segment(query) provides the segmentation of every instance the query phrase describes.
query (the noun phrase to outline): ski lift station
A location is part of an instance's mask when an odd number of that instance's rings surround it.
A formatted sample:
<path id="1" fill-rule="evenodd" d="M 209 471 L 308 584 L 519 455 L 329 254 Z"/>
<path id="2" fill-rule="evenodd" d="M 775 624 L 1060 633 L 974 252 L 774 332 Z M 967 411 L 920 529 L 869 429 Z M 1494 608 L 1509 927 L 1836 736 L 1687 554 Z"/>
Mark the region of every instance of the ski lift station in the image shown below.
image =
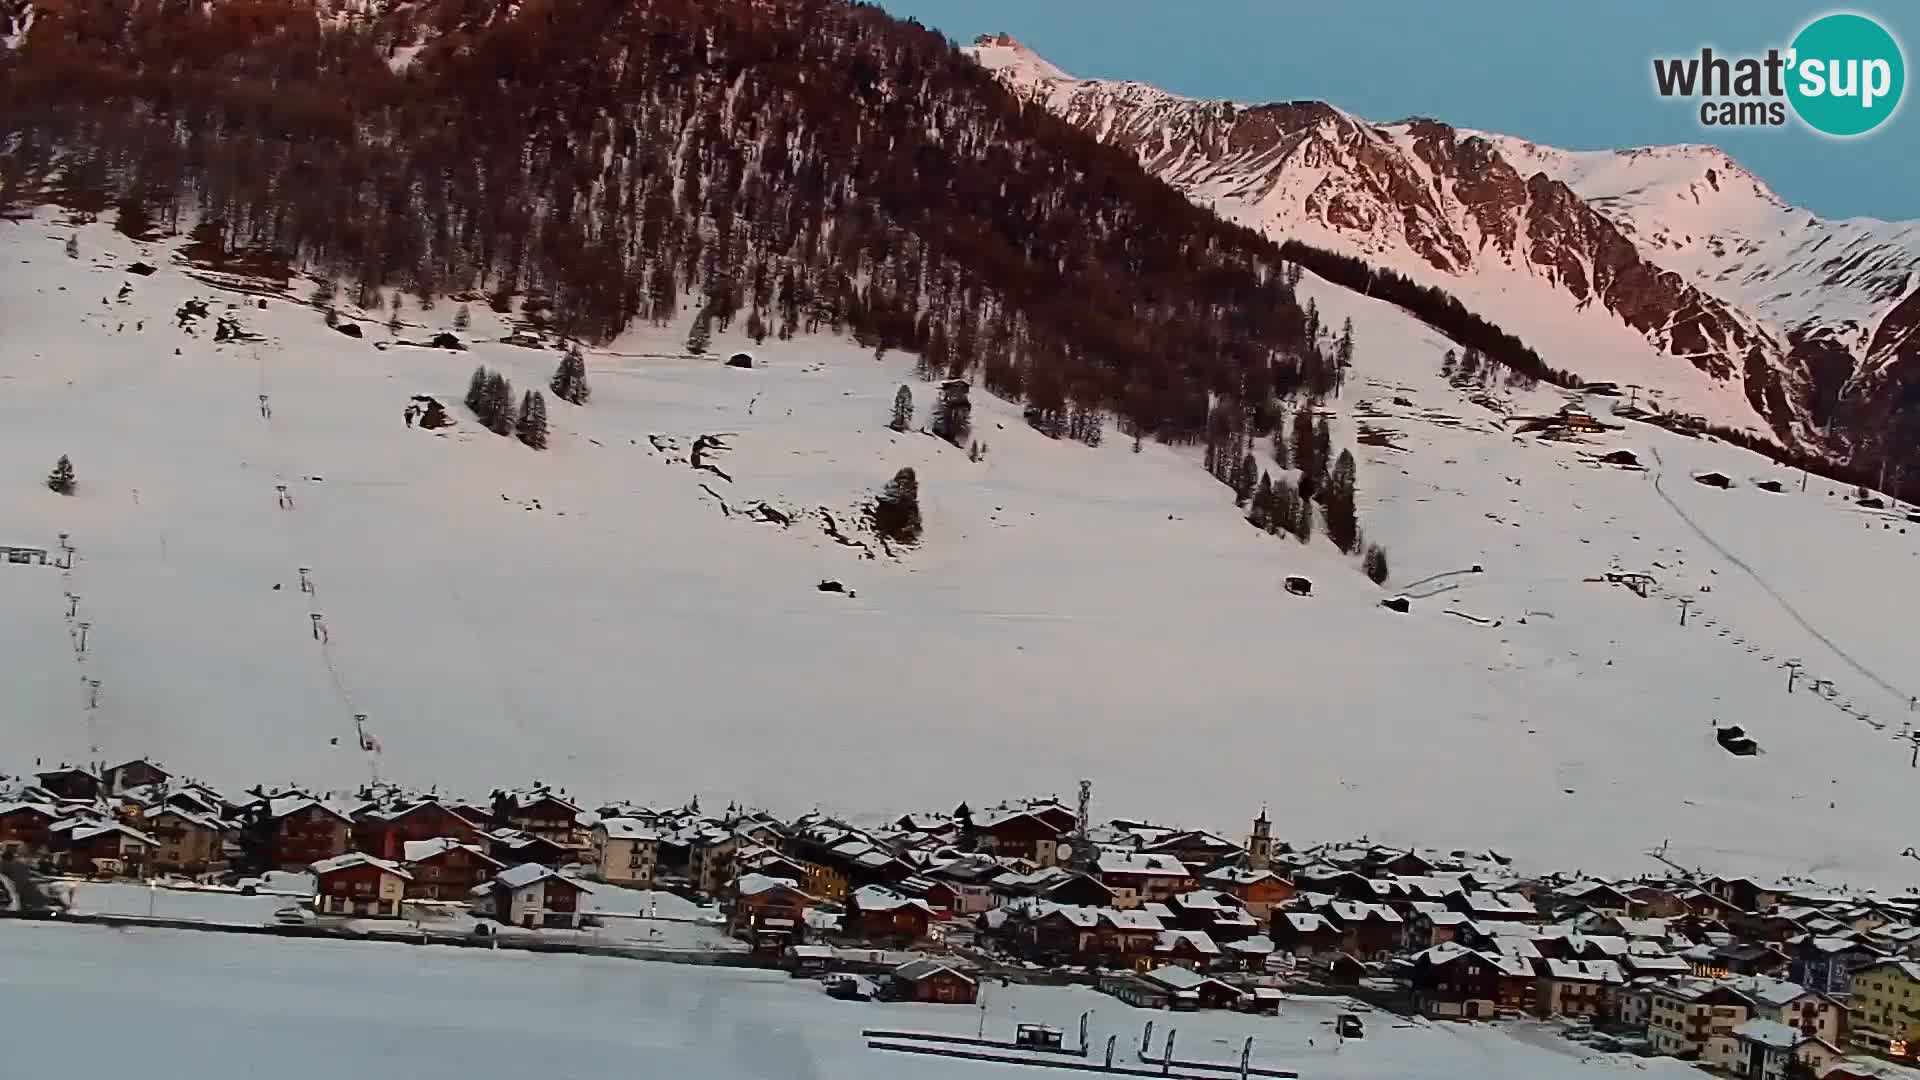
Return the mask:
<path id="1" fill-rule="evenodd" d="M 6 545 L 0 545 L 0 557 L 6 562 L 12 564 L 47 565 L 49 560 L 49 552 L 46 548 Z"/>

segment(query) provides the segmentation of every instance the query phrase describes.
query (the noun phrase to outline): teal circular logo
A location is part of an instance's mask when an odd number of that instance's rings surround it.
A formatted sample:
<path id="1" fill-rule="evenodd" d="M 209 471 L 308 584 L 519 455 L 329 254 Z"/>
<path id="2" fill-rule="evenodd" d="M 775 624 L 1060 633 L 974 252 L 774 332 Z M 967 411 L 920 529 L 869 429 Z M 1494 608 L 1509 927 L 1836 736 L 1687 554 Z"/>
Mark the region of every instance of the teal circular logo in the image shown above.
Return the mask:
<path id="1" fill-rule="evenodd" d="M 1813 129 L 1831 136 L 1852 137 L 1872 131 L 1894 115 L 1904 91 L 1904 58 L 1898 42 L 1884 26 L 1868 17 L 1848 12 L 1821 16 L 1802 29 L 1793 41 L 1788 96 L 1796 114 Z"/>

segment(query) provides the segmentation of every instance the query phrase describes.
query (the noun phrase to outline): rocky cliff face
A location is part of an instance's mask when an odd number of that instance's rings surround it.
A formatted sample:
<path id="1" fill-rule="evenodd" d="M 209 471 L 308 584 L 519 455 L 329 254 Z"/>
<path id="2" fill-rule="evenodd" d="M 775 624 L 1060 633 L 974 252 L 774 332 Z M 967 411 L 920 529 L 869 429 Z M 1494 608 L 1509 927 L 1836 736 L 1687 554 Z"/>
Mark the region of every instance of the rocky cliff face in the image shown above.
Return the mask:
<path id="1" fill-rule="evenodd" d="M 1574 153 L 1422 119 L 1377 125 L 1318 101 L 1248 105 L 1183 98 L 1140 83 L 1074 79 L 1003 35 L 980 40 L 969 52 L 1017 94 L 1134 153 L 1149 169 L 1218 213 L 1271 234 L 1355 255 L 1453 293 L 1473 309 L 1528 341 L 1553 366 L 1645 388 L 1662 405 L 1844 458 L 1877 455 L 1887 416 L 1909 384 L 1919 398 L 1920 223 L 1828 222 L 1790 206 L 1714 147 L 1699 146 Z"/>

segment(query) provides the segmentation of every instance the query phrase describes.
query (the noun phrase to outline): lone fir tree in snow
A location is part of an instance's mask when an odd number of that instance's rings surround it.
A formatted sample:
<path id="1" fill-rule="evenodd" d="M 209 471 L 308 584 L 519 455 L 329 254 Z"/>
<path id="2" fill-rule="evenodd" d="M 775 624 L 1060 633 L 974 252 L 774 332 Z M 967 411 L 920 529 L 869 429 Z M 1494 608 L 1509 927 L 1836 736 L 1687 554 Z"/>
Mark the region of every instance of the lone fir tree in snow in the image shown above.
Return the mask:
<path id="1" fill-rule="evenodd" d="M 454 330 L 463 332 L 470 328 L 471 316 L 468 305 L 463 303 L 456 311 L 453 321 Z"/>
<path id="2" fill-rule="evenodd" d="M 487 394 L 488 372 L 485 366 L 477 367 L 472 374 L 464 402 L 468 409 L 484 419 L 483 412 Z"/>
<path id="3" fill-rule="evenodd" d="M 62 454 L 47 479 L 46 484 L 49 489 L 61 495 L 73 495 L 77 485 L 75 471 L 69 457 Z"/>
<path id="4" fill-rule="evenodd" d="M 544 395 L 537 391 L 529 391 L 523 396 L 515 429 L 518 439 L 524 444 L 536 450 L 545 450 L 548 445 L 548 424 Z"/>
<path id="5" fill-rule="evenodd" d="M 711 343 L 711 314 L 703 308 L 695 317 L 687 335 L 685 346 L 687 353 L 696 356 L 705 355 Z"/>
<path id="6" fill-rule="evenodd" d="M 878 496 L 870 512 L 871 523 L 877 535 L 887 540 L 899 543 L 910 544 L 918 540 L 922 531 L 916 474 L 910 466 L 898 471 Z"/>
<path id="7" fill-rule="evenodd" d="M 888 427 L 897 432 L 904 432 L 911 426 L 914 409 L 913 397 L 910 388 L 903 383 L 898 389 L 894 398 Z"/>
<path id="8" fill-rule="evenodd" d="M 1389 568 L 1386 550 L 1378 544 L 1368 544 L 1363 557 L 1363 568 L 1368 578 L 1377 584 L 1385 584 L 1389 576 Z"/>
<path id="9" fill-rule="evenodd" d="M 1355 461 L 1350 451 L 1342 450 L 1330 474 L 1320 497 L 1325 508 L 1326 528 L 1329 539 L 1344 553 L 1354 553 L 1359 543 L 1359 527 L 1357 519 Z"/>
<path id="10" fill-rule="evenodd" d="M 587 383 L 584 356 L 577 346 L 573 346 L 563 357 L 550 383 L 550 388 L 557 398 L 575 405 L 583 405 L 590 399 L 590 389 Z"/>

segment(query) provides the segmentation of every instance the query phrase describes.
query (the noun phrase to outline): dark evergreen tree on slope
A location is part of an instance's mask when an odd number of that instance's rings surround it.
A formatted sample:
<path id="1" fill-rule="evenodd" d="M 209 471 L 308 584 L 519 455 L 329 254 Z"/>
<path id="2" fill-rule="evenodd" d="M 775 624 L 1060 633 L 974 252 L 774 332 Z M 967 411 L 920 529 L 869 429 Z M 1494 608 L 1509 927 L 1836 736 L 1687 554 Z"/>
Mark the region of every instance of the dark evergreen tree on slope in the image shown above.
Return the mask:
<path id="1" fill-rule="evenodd" d="M 68 455 L 61 455 L 46 481 L 46 486 L 51 490 L 62 495 L 74 495 L 77 485 L 76 474 Z"/>
<path id="2" fill-rule="evenodd" d="M 1359 530 L 1356 500 L 1356 466 L 1351 451 L 1341 450 L 1321 495 L 1321 500 L 1325 508 L 1326 527 L 1329 538 L 1344 553 L 1353 553 L 1359 545 Z"/>
<path id="3" fill-rule="evenodd" d="M 903 383 L 897 390 L 892 407 L 891 416 L 888 427 L 897 432 L 904 432 L 911 426 L 914 409 L 913 397 L 910 388 Z"/>
<path id="4" fill-rule="evenodd" d="M 548 423 L 544 395 L 537 391 L 529 391 L 523 396 L 514 432 L 522 443 L 536 450 L 545 450 L 548 445 Z"/>
<path id="5" fill-rule="evenodd" d="M 910 545 L 918 540 L 923 530 L 918 499 L 917 477 L 913 469 L 909 467 L 898 471 L 878 496 L 870 512 L 871 522 L 877 534 L 886 540 Z"/>
<path id="6" fill-rule="evenodd" d="M 562 359 L 550 383 L 550 389 L 557 398 L 575 405 L 585 405 L 590 397 L 590 389 L 587 383 L 584 356 L 576 345 L 568 351 Z"/>

